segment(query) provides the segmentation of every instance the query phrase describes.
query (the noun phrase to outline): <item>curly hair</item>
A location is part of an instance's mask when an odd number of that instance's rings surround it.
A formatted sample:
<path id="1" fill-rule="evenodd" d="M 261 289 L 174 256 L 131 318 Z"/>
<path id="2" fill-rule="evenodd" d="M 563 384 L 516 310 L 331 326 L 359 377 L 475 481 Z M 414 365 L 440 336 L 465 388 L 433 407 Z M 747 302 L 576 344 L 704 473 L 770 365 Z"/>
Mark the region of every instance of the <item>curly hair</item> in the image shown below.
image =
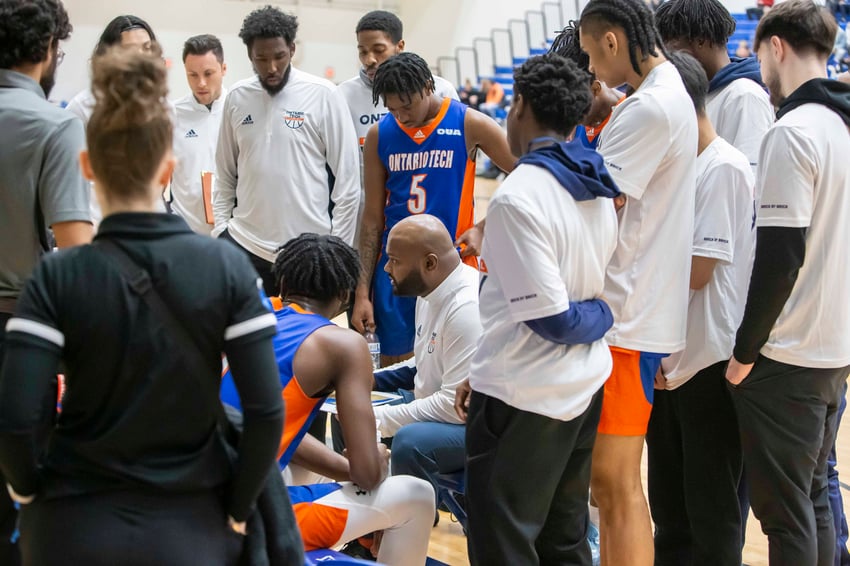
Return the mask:
<path id="1" fill-rule="evenodd" d="M 274 263 L 272 271 L 279 288 L 281 297 L 299 296 L 325 302 L 339 297 L 346 292 L 353 293 L 357 285 L 360 274 L 360 261 L 357 252 L 338 237 L 330 235 L 320 235 L 313 233 L 305 233 L 289 241 L 280 248 Z"/>
<path id="2" fill-rule="evenodd" d="M 110 194 L 123 198 L 132 198 L 146 195 L 156 170 L 172 143 L 172 125 L 167 100 L 167 70 L 158 44 L 153 44 L 150 52 L 127 51 L 114 46 L 104 54 L 93 59 L 92 91 L 96 102 L 86 129 L 86 137 L 92 167 L 98 180 Z"/>
<path id="3" fill-rule="evenodd" d="M 530 58 L 514 71 L 514 92 L 522 97 L 523 101 L 529 105 L 536 120 L 542 125 L 564 136 L 568 136 L 587 114 L 590 109 L 593 97 L 589 87 L 588 74 L 579 69 L 574 62 L 554 53 L 548 53 Z"/>
<path id="4" fill-rule="evenodd" d="M 60 41 L 68 39 L 73 29 L 63 4 L 58 0 L 0 0 L 0 68 L 7 69 L 21 65 L 36 64 L 45 60 L 48 54 Z"/>
<path id="5" fill-rule="evenodd" d="M 373 104 L 377 105 L 381 97 L 391 94 L 397 95 L 404 101 L 409 102 L 412 96 L 425 90 L 431 93 L 435 91 L 433 75 L 427 63 L 417 54 L 410 52 L 403 52 L 389 58 L 378 67 L 373 82 Z"/>
<path id="6" fill-rule="evenodd" d="M 578 68 L 587 73 L 590 77 L 591 82 L 593 79 L 593 75 L 589 70 L 590 61 L 588 55 L 581 49 L 579 35 L 579 27 L 576 21 L 570 20 L 567 25 L 555 38 L 548 52 L 559 55 L 574 62 Z"/>
<path id="7" fill-rule="evenodd" d="M 255 39 L 283 38 L 288 45 L 292 45 L 295 41 L 298 25 L 297 18 L 293 15 L 285 13 L 271 5 L 267 5 L 248 14 L 244 20 L 238 35 L 246 46 L 250 50 Z"/>
<path id="8" fill-rule="evenodd" d="M 639 64 L 652 56 L 657 56 L 661 53 L 667 54 L 662 41 L 656 28 L 653 13 L 643 0 L 591 0 L 583 9 L 580 19 L 580 27 L 595 30 L 609 29 L 613 26 L 622 28 L 627 37 L 630 60 L 633 69 L 638 75 L 642 75 Z M 637 57 L 640 50 L 640 61 Z"/>
<path id="9" fill-rule="evenodd" d="M 668 42 L 672 40 L 684 40 L 689 42 L 706 41 L 713 46 L 725 49 L 728 39 L 734 32 L 736 28 L 736 22 L 727 9 L 719 0 L 668 0 L 657 8 L 655 14 L 656 25 L 663 41 Z"/>
<path id="10" fill-rule="evenodd" d="M 398 43 L 403 38 L 403 23 L 395 14 L 382 10 L 375 10 L 364 15 L 357 24 L 355 34 L 365 31 L 379 31 L 384 33 L 390 38 L 393 43 Z"/>

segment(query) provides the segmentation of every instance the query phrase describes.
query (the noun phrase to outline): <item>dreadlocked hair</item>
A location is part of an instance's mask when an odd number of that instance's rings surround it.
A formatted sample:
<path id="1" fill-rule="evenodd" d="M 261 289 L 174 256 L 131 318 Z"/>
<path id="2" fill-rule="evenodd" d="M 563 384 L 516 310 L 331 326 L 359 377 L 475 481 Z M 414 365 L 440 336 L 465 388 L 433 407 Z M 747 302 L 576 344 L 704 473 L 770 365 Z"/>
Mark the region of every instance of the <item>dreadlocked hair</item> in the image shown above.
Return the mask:
<path id="1" fill-rule="evenodd" d="M 733 34 L 736 28 L 735 20 L 719 0 L 667 0 L 656 9 L 655 16 L 657 28 L 663 41 L 668 42 L 672 40 L 685 40 L 689 42 L 707 41 L 713 46 L 725 48 L 729 37 Z"/>
<path id="2" fill-rule="evenodd" d="M 338 237 L 330 235 L 320 235 L 313 233 L 304 233 L 283 245 L 278 251 L 272 270 L 283 298 L 296 295 L 325 302 L 355 290 L 360 274 L 360 261 L 357 252 Z"/>
<path id="3" fill-rule="evenodd" d="M 373 82 L 372 96 L 374 105 L 377 105 L 381 98 L 385 98 L 389 94 L 398 95 L 404 102 L 409 102 L 412 96 L 425 90 L 432 94 L 435 90 L 433 75 L 427 63 L 417 54 L 410 52 L 402 52 L 388 59 L 378 67 Z"/>
<path id="4" fill-rule="evenodd" d="M 574 62 L 555 53 L 546 54 L 529 58 L 523 65 L 514 71 L 514 90 L 530 108 L 537 121 L 542 125 L 551 129 L 565 137 L 569 135 L 590 109 L 593 97 L 589 87 L 588 75 L 577 67 Z"/>
<path id="5" fill-rule="evenodd" d="M 659 53 L 666 55 L 666 51 L 660 36 L 656 28 L 653 13 L 643 0 L 592 0 L 585 6 L 580 19 L 580 26 L 584 28 L 594 28 L 615 26 L 623 28 L 627 38 L 629 53 L 632 68 L 637 74 L 642 76 L 639 63 L 646 60 L 650 56 L 659 56 Z M 642 59 L 638 60 L 638 49 Z"/>
<path id="6" fill-rule="evenodd" d="M 590 75 L 590 80 L 593 81 L 593 76 L 589 69 L 589 56 L 580 48 L 579 29 L 578 21 L 570 20 L 567 25 L 555 38 L 549 50 L 549 54 L 556 54 L 574 62 L 578 68 Z"/>

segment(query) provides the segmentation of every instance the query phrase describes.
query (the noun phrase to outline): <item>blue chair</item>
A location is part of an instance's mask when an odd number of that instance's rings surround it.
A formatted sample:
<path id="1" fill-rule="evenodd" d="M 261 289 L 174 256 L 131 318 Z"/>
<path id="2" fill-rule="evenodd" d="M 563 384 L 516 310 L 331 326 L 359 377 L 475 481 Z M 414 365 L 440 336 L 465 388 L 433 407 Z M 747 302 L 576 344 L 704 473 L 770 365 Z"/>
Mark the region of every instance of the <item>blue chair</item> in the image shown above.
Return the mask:
<path id="1" fill-rule="evenodd" d="M 438 494 L 437 492 L 438 503 L 444 504 L 456 518 L 461 525 L 465 534 L 467 530 L 467 515 L 464 508 L 458 502 L 457 495 L 464 495 L 465 483 L 464 479 L 465 473 L 463 470 L 455 473 L 445 474 L 439 474 L 437 478 Z"/>

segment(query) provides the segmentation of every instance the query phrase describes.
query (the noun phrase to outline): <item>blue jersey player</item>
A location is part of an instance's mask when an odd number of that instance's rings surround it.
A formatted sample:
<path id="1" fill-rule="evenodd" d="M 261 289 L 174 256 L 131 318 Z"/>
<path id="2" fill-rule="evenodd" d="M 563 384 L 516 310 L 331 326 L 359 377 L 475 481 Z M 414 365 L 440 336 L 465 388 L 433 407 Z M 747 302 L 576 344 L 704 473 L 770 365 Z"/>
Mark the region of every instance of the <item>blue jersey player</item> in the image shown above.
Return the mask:
<path id="1" fill-rule="evenodd" d="M 415 53 L 403 52 L 389 59 L 379 66 L 373 82 L 374 102 L 382 101 L 390 112 L 367 133 L 364 148 L 364 180 L 366 197 L 359 244 L 363 269 L 355 297 L 352 324 L 359 332 L 375 329 L 380 339 L 383 365 L 411 357 L 413 348 L 415 298 L 395 296 L 384 269 L 388 260 L 385 249 L 388 232 L 397 222 L 410 215 L 428 213 L 440 219 L 457 240 L 466 261 L 476 266 L 482 228 L 474 226 L 473 195 L 476 153 L 479 146 L 502 169 L 509 172 L 515 160 L 508 147 L 505 134 L 492 119 L 452 99 L 442 99 L 435 95 L 433 77 L 427 63 Z"/>

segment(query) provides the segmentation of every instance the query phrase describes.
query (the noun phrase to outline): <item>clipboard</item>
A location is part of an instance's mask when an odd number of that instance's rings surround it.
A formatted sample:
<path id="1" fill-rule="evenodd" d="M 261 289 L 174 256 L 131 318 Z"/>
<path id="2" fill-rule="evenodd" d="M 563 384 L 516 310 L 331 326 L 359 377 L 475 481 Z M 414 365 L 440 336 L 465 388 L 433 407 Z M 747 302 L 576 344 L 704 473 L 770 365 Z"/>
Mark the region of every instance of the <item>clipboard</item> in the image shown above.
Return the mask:
<path id="1" fill-rule="evenodd" d="M 209 171 L 201 171 L 201 181 L 202 193 L 206 223 L 210 225 L 214 225 L 214 218 L 212 204 L 212 189 L 214 181 L 214 174 Z"/>

